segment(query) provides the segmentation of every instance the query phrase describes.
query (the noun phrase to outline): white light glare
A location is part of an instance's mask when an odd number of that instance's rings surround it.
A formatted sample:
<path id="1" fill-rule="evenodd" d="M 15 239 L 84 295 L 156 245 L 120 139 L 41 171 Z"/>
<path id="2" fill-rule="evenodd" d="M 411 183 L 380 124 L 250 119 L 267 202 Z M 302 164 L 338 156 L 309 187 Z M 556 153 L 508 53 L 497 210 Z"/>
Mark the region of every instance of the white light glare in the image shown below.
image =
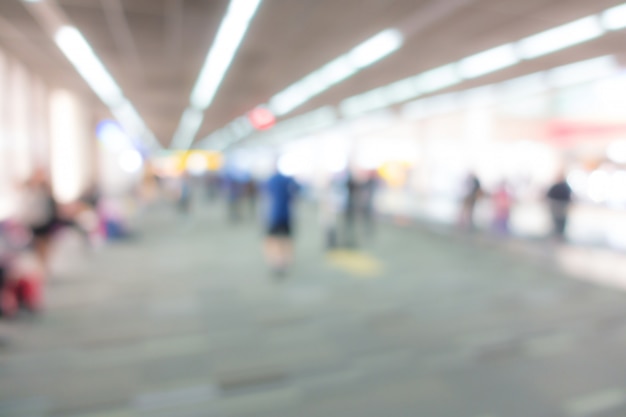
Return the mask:
<path id="1" fill-rule="evenodd" d="M 626 28 L 626 4 L 625 4 L 609 9 L 602 13 L 602 23 L 604 27 L 608 30 L 617 30 L 621 29 Z"/>
<path id="2" fill-rule="evenodd" d="M 269 102 L 269 109 L 278 116 L 283 116 L 336 84 L 352 76 L 364 68 L 373 64 L 402 47 L 403 39 L 402 33 L 394 29 L 388 29 L 369 39 L 354 48 L 346 54 L 339 57 L 286 88 L 272 97 Z"/>
<path id="3" fill-rule="evenodd" d="M 458 83 L 462 80 L 456 72 L 456 67 L 454 64 L 450 64 L 425 72 L 418 77 L 418 86 L 424 93 L 428 93 L 449 87 Z"/>
<path id="4" fill-rule="evenodd" d="M 133 149 L 129 149 L 120 154 L 118 159 L 118 163 L 121 169 L 125 172 L 130 174 L 138 172 L 141 168 L 143 164 L 143 160 L 141 154 L 137 151 Z"/>
<path id="5" fill-rule="evenodd" d="M 614 162 L 622 164 L 626 163 L 626 140 L 618 140 L 620 141 L 615 141 L 610 144 L 607 150 L 607 155 L 610 160 Z"/>
<path id="6" fill-rule="evenodd" d="M 516 64 L 520 61 L 512 44 L 506 44 L 474 55 L 466 58 L 459 62 L 459 70 L 462 77 L 469 79 L 478 77 Z"/>
<path id="7" fill-rule="evenodd" d="M 358 68 L 361 69 L 371 65 L 376 62 L 397 50 L 402 46 L 403 40 L 403 36 L 398 30 L 392 29 L 388 29 L 371 38 L 358 46 L 348 53 L 348 57 L 351 63 Z"/>
<path id="8" fill-rule="evenodd" d="M 532 59 L 590 40 L 601 36 L 604 32 L 597 17 L 595 16 L 590 16 L 540 33 L 521 40 L 518 44 L 523 58 L 528 59 Z"/>
<path id="9" fill-rule="evenodd" d="M 583 61 L 556 68 L 548 71 L 548 83 L 553 87 L 565 87 L 571 85 L 595 80 L 614 75 L 620 71 L 619 65 L 614 56 L 604 56 L 597 58 Z"/>
<path id="10" fill-rule="evenodd" d="M 192 143 L 203 121 L 203 112 L 200 110 L 192 108 L 188 108 L 183 114 L 180 124 L 173 138 L 171 148 L 176 149 L 188 149 Z"/>
<path id="11" fill-rule="evenodd" d="M 111 107 L 118 106 L 123 99 L 122 91 L 93 51 L 88 43 L 77 29 L 68 26 L 64 26 L 58 30 L 55 36 L 55 41 L 59 47 L 92 89 L 104 103 Z"/>
<path id="12" fill-rule="evenodd" d="M 206 109 L 211 103 L 248 29 L 250 23 L 262 0 L 231 0 L 225 16 L 219 28 L 214 42 L 207 56 L 195 86 L 190 99 L 193 106 L 199 109 Z"/>

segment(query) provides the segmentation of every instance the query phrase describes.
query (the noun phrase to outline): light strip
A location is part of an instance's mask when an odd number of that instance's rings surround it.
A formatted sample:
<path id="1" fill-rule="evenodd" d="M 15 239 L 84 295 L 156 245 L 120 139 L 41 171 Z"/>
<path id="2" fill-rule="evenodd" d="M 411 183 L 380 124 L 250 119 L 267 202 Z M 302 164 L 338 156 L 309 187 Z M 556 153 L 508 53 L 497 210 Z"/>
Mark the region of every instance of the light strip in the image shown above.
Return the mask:
<path id="1" fill-rule="evenodd" d="M 199 109 L 206 109 L 211 103 L 228 69 L 231 64 L 238 49 L 262 0 L 231 0 L 228 9 L 216 35 L 213 45 L 210 49 L 191 95 L 191 105 Z"/>
<path id="2" fill-rule="evenodd" d="M 59 29 L 54 37 L 56 43 L 61 50 L 92 89 L 104 103 L 110 107 L 114 107 L 120 104 L 123 100 L 123 96 L 122 91 L 115 81 L 95 54 L 91 47 L 79 31 L 73 27 L 66 26 Z"/>
<path id="3" fill-rule="evenodd" d="M 606 30 L 616 30 L 626 27 L 626 4 L 606 10 L 600 15 L 593 15 L 523 39 L 514 44 L 507 44 L 465 58 L 456 63 L 449 64 L 345 99 L 340 106 L 344 115 L 353 115 L 404 101 L 453 86 L 465 79 L 475 78 L 519 63 L 521 59 L 532 59 L 602 36 Z M 272 97 L 269 107 L 278 116 L 286 114 L 332 85 L 326 85 L 318 74 L 318 70 Z M 358 72 L 348 67 L 340 77 L 338 70 L 336 79 L 344 80 Z M 378 44 L 374 41 L 380 34 L 353 49 L 353 58 L 358 56 L 357 52 L 361 46 Z M 338 62 L 351 54 L 349 53 L 326 65 L 339 67 Z M 400 44 L 394 50 L 400 47 L 402 42 L 400 37 Z"/>
<path id="4" fill-rule="evenodd" d="M 376 109 L 384 107 L 384 101 L 372 102 L 369 93 L 384 91 L 390 105 L 394 104 L 450 87 L 466 79 L 476 78 L 498 70 L 518 64 L 521 59 L 533 59 L 598 37 L 606 33 L 600 24 L 600 16 L 603 26 L 608 30 L 615 30 L 626 26 L 626 4 L 606 10 L 601 15 L 593 15 L 523 39 L 515 43 L 502 45 L 462 59 L 456 63 L 449 64 L 393 83 L 343 100 L 340 107 L 345 115 L 354 116 Z M 404 91 L 397 90 L 399 85 L 406 86 Z"/>
<path id="5" fill-rule="evenodd" d="M 182 149 L 188 149 L 193 142 L 202 124 L 204 111 L 211 105 L 245 35 L 255 14 L 260 6 L 262 0 L 231 0 L 225 15 L 216 34 L 215 39 L 208 53 L 190 97 L 190 106 L 185 111 L 169 148 Z"/>
<path id="6" fill-rule="evenodd" d="M 78 29 L 71 26 L 62 26 L 55 32 L 54 39 L 60 49 L 93 91 L 110 110 L 115 117 L 129 134 L 139 137 L 153 149 L 161 148 L 161 146 L 130 102 L 124 96 L 122 90 L 97 56 L 90 45 Z"/>
<path id="7" fill-rule="evenodd" d="M 609 9 L 602 13 L 602 23 L 604 27 L 608 30 L 617 30 L 621 29 L 626 28 L 626 4 L 625 4 Z"/>
<path id="8" fill-rule="evenodd" d="M 544 32 L 526 38 L 518 42 L 518 44 L 522 57 L 526 59 L 532 59 L 570 47 L 593 39 L 602 35 L 604 31 L 597 16 L 591 16 L 566 24 Z"/>
<path id="9" fill-rule="evenodd" d="M 180 144 L 187 143 L 192 140 L 202 124 L 203 118 L 202 110 L 191 108 L 187 108 L 184 112 L 177 130 L 174 135 L 173 140 L 173 144 Z"/>
<path id="10" fill-rule="evenodd" d="M 513 44 L 506 44 L 477 54 L 466 58 L 459 62 L 459 71 L 462 77 L 469 79 L 474 78 L 509 67 L 518 63 L 519 61 Z"/>
<path id="11" fill-rule="evenodd" d="M 443 89 L 452 86 L 461 82 L 461 78 L 458 74 L 456 64 L 449 64 L 423 73 L 417 77 L 417 82 L 420 90 L 424 93 L 428 93 Z"/>
<path id="12" fill-rule="evenodd" d="M 277 116 L 282 116 L 292 111 L 309 100 L 325 91 L 334 85 L 352 76 L 361 70 L 379 61 L 400 48 L 404 40 L 403 36 L 398 30 L 388 29 L 367 40 L 354 48 L 346 54 L 339 57 L 298 81 L 272 97 L 269 102 L 268 108 Z"/>

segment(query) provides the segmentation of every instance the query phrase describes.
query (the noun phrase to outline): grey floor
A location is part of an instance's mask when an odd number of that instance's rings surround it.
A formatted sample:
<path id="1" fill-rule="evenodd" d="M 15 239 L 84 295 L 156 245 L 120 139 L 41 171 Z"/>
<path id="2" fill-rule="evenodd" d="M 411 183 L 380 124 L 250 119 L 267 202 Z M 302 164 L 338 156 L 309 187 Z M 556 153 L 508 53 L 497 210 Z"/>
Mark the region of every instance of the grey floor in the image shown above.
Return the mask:
<path id="1" fill-rule="evenodd" d="M 141 237 L 134 242 L 110 246 L 92 255 L 67 244 L 59 250 L 56 276 L 47 285 L 46 311 L 39 319 L 21 319 L 12 323 L 0 322 L 0 332 L 10 339 L 10 345 L 0 352 L 0 417 L 121 417 L 354 416 L 495 417 L 626 416 L 626 299 L 623 292 L 569 278 L 543 263 L 488 244 L 472 245 L 469 239 L 458 240 L 413 228 L 380 226 L 375 239 L 363 243 L 359 250 L 327 254 L 322 249 L 320 225 L 311 213 L 300 217 L 296 266 L 284 282 L 276 282 L 263 263 L 260 231 L 251 220 L 235 226 L 222 222 L 222 210 L 204 208 L 186 220 L 163 208 L 141 215 Z"/>

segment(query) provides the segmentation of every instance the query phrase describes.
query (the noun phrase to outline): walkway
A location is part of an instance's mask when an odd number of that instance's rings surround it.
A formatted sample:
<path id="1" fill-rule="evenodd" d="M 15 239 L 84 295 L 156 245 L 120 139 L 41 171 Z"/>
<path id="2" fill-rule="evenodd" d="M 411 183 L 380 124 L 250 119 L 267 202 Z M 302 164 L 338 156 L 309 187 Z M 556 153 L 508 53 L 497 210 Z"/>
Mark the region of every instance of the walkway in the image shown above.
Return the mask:
<path id="1" fill-rule="evenodd" d="M 143 233 L 139 241 L 108 247 L 93 256 L 79 256 L 49 284 L 47 311 L 41 318 L 0 325 L 13 341 L 9 349 L 0 352 L 0 417 L 244 417 L 411 417 L 509 417 L 626 416 L 626 297 L 620 292 L 568 278 L 538 264 L 419 230 L 386 226 L 359 253 L 345 252 L 328 257 L 321 249 L 321 233 L 313 215 L 301 218 L 296 269 L 285 282 L 277 282 L 267 273 L 260 251 L 260 232 L 251 221 L 233 227 L 222 222 L 221 212 L 208 210 L 185 221 L 164 208 L 143 217 Z"/>

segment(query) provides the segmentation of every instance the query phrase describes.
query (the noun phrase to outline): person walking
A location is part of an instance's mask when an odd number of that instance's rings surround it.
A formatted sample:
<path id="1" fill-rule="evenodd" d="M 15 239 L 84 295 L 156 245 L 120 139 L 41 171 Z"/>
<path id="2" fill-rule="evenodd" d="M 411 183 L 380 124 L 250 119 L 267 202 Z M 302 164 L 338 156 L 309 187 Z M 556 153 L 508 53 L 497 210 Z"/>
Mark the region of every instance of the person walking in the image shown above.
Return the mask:
<path id="1" fill-rule="evenodd" d="M 292 262 L 293 254 L 293 245 L 292 241 L 293 227 L 292 222 L 293 218 L 292 213 L 292 206 L 299 189 L 299 185 L 292 177 L 285 175 L 278 170 L 268 179 L 265 188 L 265 194 L 267 203 L 266 224 L 266 230 L 267 236 L 265 242 L 265 253 L 267 261 L 274 274 L 279 277 L 284 276 Z"/>
<path id="2" fill-rule="evenodd" d="M 572 200 L 572 190 L 565 178 L 564 174 L 561 174 L 557 180 L 549 189 L 546 195 L 548 202 L 553 225 L 553 236 L 559 241 L 565 240 L 565 234 L 567 226 L 569 210 Z"/>
<path id="3" fill-rule="evenodd" d="M 480 181 L 474 173 L 470 173 L 467 177 L 465 186 L 466 188 L 466 193 L 462 204 L 460 220 L 460 224 L 463 229 L 473 231 L 475 226 L 474 223 L 474 214 L 476 203 L 483 193 Z"/>

